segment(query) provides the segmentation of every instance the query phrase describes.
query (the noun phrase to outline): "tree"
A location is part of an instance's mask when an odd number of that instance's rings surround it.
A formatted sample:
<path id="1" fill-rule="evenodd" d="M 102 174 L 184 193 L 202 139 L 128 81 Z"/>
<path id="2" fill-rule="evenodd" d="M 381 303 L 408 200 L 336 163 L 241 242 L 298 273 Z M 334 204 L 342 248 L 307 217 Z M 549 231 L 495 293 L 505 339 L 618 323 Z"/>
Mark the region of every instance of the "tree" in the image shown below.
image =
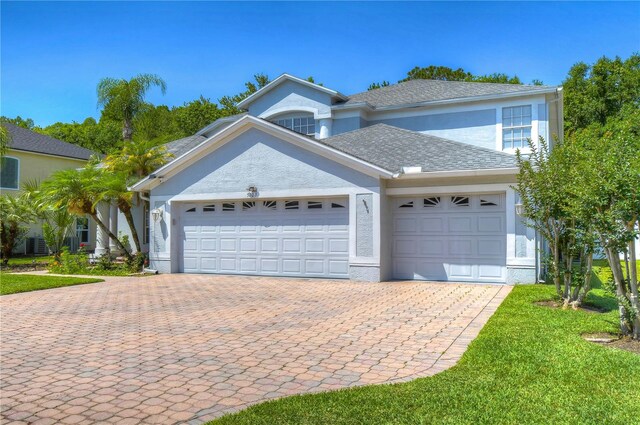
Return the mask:
<path id="1" fill-rule="evenodd" d="M 180 132 L 176 123 L 174 111 L 163 105 L 155 106 L 147 104 L 142 109 L 134 121 L 135 133 L 134 140 L 138 140 L 151 141 L 157 144 L 167 142 L 182 137 L 182 133 Z"/>
<path id="2" fill-rule="evenodd" d="M 181 136 L 192 135 L 198 131 L 222 116 L 223 111 L 219 109 L 217 104 L 210 101 L 210 99 L 205 98 L 201 95 L 199 99 L 186 103 L 182 106 L 174 108 L 173 112 L 176 123 Z"/>
<path id="3" fill-rule="evenodd" d="M 10 135 L 6 127 L 0 122 L 0 160 L 6 154 L 9 148 L 10 140 Z"/>
<path id="4" fill-rule="evenodd" d="M 8 195 L 0 195 L 0 249 L 2 264 L 6 265 L 11 257 L 14 249 L 23 239 L 26 235 L 29 228 L 25 225 L 33 222 L 34 216 L 31 205 L 22 198 Z"/>
<path id="5" fill-rule="evenodd" d="M 378 82 L 372 83 L 370 84 L 367 90 L 369 91 L 380 88 L 389 86 L 390 84 L 388 81 L 384 80 L 380 83 L 376 83 Z"/>
<path id="6" fill-rule="evenodd" d="M 100 81 L 97 87 L 98 105 L 104 107 L 103 115 L 122 122 L 122 138 L 126 141 L 131 141 L 134 129 L 133 124 L 134 119 L 145 106 L 145 96 L 151 87 L 158 86 L 163 94 L 166 92 L 166 83 L 158 76 L 154 74 L 140 74 L 128 80 L 122 79 L 104 78 Z"/>
<path id="7" fill-rule="evenodd" d="M 0 121 L 7 122 L 23 128 L 30 129 L 35 129 L 35 124 L 33 120 L 29 118 L 25 119 L 19 116 L 16 116 L 16 118 L 10 118 L 3 116 L 1 118 L 0 116 Z"/>
<path id="8" fill-rule="evenodd" d="M 250 81 L 245 83 L 246 90 L 245 91 L 233 96 L 225 96 L 219 99 L 219 103 L 223 108 L 223 112 L 222 116 L 228 116 L 240 113 L 241 111 L 237 106 L 238 103 L 268 84 L 270 80 L 268 76 L 264 74 L 255 74 L 254 77 L 255 83 Z"/>
<path id="9" fill-rule="evenodd" d="M 640 106 L 640 54 L 634 54 L 624 61 L 619 57 L 612 59 L 605 57 L 600 58 L 592 65 L 588 65 L 583 62 L 576 63 L 569 71 L 567 78 L 563 81 L 565 130 L 568 134 L 587 127 L 594 122 L 604 126 L 608 118 L 613 117 L 620 113 L 626 104 Z"/>
<path id="10" fill-rule="evenodd" d="M 28 181 L 22 184 L 22 192 L 21 196 L 26 203 L 31 206 L 34 214 L 38 219 L 42 220 L 43 239 L 56 260 L 60 260 L 60 255 L 65 244 L 65 239 L 73 235 L 74 225 L 76 220 L 76 216 L 72 214 L 64 207 L 55 207 L 50 204 L 43 198 L 38 181 Z"/>
<path id="11" fill-rule="evenodd" d="M 95 164 L 91 163 L 82 168 L 56 171 L 46 180 L 42 183 L 41 188 L 43 199 L 55 208 L 66 207 L 70 214 L 90 216 L 101 230 L 106 233 L 109 237 L 129 260 L 132 256 L 115 234 L 110 231 L 108 226 L 98 217 L 96 206 L 104 200 L 104 187 L 102 187 L 102 177 L 104 170 L 99 169 Z"/>
<path id="12" fill-rule="evenodd" d="M 635 249 L 635 242 L 640 224 L 640 107 L 632 104 L 627 106 L 615 117 L 611 117 L 604 126 L 596 122 L 572 135 L 567 141 L 580 155 L 572 166 L 576 180 L 574 198 L 579 199 L 582 205 L 583 219 L 588 220 L 597 232 L 600 245 L 604 250 L 613 275 L 613 282 L 619 306 L 621 332 L 636 339 L 640 339 L 640 306 L 637 264 L 638 254 Z"/>
<path id="13" fill-rule="evenodd" d="M 571 165 L 575 162 L 577 151 L 570 146 L 560 145 L 550 152 L 547 142 L 541 137 L 539 147 L 529 141 L 531 155 L 527 158 L 523 157 L 518 149 L 516 153 L 518 165 L 520 169 L 516 189 L 520 197 L 523 209 L 523 217 L 527 226 L 535 229 L 548 242 L 550 254 L 545 260 L 548 273 L 556 288 L 557 295 L 562 299 L 564 307 L 571 306 L 575 308 L 580 305 L 590 290 L 593 254 L 595 249 L 596 236 L 591 222 L 586 219 L 585 206 L 576 189 L 576 174 Z"/>

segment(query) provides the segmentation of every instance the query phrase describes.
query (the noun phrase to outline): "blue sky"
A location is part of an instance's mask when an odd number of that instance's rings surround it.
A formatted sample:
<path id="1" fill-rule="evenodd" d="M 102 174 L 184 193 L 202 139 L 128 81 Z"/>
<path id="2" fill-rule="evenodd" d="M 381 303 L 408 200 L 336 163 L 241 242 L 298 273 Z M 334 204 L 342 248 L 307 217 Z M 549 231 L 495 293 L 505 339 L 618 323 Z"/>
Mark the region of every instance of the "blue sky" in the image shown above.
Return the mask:
<path id="1" fill-rule="evenodd" d="M 167 80 L 167 94 L 151 93 L 149 101 L 176 106 L 203 95 L 213 100 L 243 90 L 243 83 L 260 71 L 273 78 L 284 72 L 303 77 L 313 75 L 318 82 L 347 94 L 365 90 L 371 82 L 386 80 L 396 82 L 415 66 L 439 65 L 458 67 L 479 74 L 498 72 L 516 74 L 527 83 L 536 78 L 547 84 L 560 84 L 571 65 L 579 61 L 592 62 L 602 55 L 627 57 L 640 49 L 640 2 L 614 3 L 532 3 L 482 2 L 340 3 L 284 2 L 279 3 L 165 2 L 117 3 L 1 2 L 1 115 L 32 117 L 38 125 L 47 125 L 57 121 L 80 121 L 89 116 L 99 117 L 94 90 L 99 79 L 106 76 L 128 78 L 138 73 L 155 73 Z"/>

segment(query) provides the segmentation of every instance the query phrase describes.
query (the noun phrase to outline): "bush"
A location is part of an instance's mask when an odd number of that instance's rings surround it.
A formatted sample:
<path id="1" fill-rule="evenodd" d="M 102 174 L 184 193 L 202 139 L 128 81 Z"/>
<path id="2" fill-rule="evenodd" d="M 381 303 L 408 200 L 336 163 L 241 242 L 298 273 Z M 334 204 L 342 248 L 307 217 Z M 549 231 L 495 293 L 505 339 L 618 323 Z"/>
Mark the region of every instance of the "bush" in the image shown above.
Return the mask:
<path id="1" fill-rule="evenodd" d="M 88 259 L 88 255 L 82 246 L 76 254 L 71 254 L 68 247 L 63 247 L 61 251 L 59 261 L 55 260 L 49 265 L 49 271 L 62 274 L 80 274 L 87 273 L 89 264 Z"/>

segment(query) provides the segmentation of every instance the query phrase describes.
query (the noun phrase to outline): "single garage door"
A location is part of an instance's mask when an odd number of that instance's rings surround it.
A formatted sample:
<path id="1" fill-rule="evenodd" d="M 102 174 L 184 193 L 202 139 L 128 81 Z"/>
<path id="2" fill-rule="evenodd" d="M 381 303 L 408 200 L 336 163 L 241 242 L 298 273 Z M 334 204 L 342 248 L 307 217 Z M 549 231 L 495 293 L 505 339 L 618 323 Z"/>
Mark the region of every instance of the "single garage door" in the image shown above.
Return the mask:
<path id="1" fill-rule="evenodd" d="M 450 195 L 428 196 L 417 198 L 398 198 L 394 200 L 393 223 L 393 269 L 395 278 L 402 279 L 483 282 L 504 282 L 506 277 L 506 231 L 504 194 L 488 194 L 486 195 Z"/>
<path id="2" fill-rule="evenodd" d="M 181 213 L 182 271 L 188 273 L 208 273 L 343 278 L 348 277 L 349 218 L 347 198 L 333 199 L 293 200 L 246 200 L 184 205 Z"/>

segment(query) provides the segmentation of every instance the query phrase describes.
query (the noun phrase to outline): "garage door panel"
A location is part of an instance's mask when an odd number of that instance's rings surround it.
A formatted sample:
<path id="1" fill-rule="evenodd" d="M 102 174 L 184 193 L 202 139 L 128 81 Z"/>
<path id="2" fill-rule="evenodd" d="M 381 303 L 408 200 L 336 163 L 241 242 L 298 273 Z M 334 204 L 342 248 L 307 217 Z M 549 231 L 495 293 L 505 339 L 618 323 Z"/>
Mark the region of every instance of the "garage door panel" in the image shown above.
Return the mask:
<path id="1" fill-rule="evenodd" d="M 491 195 L 440 195 L 436 197 L 412 198 L 397 198 L 394 203 L 392 254 L 392 260 L 394 277 L 400 279 L 418 279 L 431 280 L 504 282 L 506 275 L 506 226 L 504 202 L 504 193 Z M 415 223 L 421 224 L 417 229 Z"/>
<path id="2" fill-rule="evenodd" d="M 206 211 L 202 205 L 192 204 L 184 208 L 190 211 L 183 217 L 182 238 L 183 242 L 182 271 L 197 272 L 330 277 L 348 277 L 349 233 L 349 217 L 346 199 L 339 200 L 297 201 L 286 202 L 282 201 L 218 202 L 213 208 L 210 202 Z M 331 207 L 342 204 L 343 208 Z"/>

